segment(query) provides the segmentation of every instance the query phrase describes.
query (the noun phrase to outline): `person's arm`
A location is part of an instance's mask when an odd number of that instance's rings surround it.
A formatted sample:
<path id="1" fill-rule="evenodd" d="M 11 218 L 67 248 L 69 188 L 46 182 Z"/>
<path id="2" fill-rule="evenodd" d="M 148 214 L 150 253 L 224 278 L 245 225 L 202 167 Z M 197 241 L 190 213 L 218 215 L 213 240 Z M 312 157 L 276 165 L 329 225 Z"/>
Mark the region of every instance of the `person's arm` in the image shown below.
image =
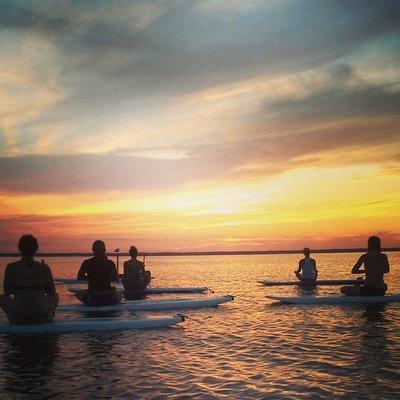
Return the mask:
<path id="1" fill-rule="evenodd" d="M 7 265 L 5 272 L 3 284 L 3 290 L 5 295 L 10 296 L 14 293 L 14 290 L 12 284 L 11 286 L 10 277 L 9 266 Z"/>
<path id="2" fill-rule="evenodd" d="M 300 274 L 302 267 L 303 264 L 303 260 L 300 260 L 299 263 L 298 269 L 294 271 L 296 277 L 300 280 L 301 280 L 301 274 Z"/>
<path id="3" fill-rule="evenodd" d="M 145 274 L 145 264 L 142 262 L 140 262 L 140 270 L 143 277 Z"/>
<path id="4" fill-rule="evenodd" d="M 123 274 L 125 278 L 127 275 L 127 261 L 125 261 L 123 265 Z"/>
<path id="5" fill-rule="evenodd" d="M 78 272 L 77 276 L 77 280 L 79 281 L 83 281 L 88 280 L 87 270 L 86 263 L 86 259 L 82 264 Z"/>
<path id="6" fill-rule="evenodd" d="M 298 269 L 294 272 L 296 273 L 300 273 L 302 268 L 303 262 L 303 260 L 300 260 L 299 262 Z"/>
<path id="7" fill-rule="evenodd" d="M 316 266 L 316 262 L 314 258 L 313 260 L 313 265 L 315 274 L 315 278 L 319 277 L 318 276 L 318 270 Z"/>
<path id="8" fill-rule="evenodd" d="M 110 269 L 111 275 L 111 280 L 116 282 L 119 281 L 119 277 L 117 269 L 115 263 L 111 260 L 109 260 Z"/>
<path id="9" fill-rule="evenodd" d="M 390 268 L 389 266 L 389 262 L 386 254 L 384 254 L 384 266 L 383 273 L 389 273 Z"/>
<path id="10" fill-rule="evenodd" d="M 351 273 L 354 274 L 361 274 L 365 273 L 365 269 L 363 270 L 360 269 L 361 267 L 364 263 L 364 255 L 362 255 L 353 267 Z"/>
<path id="11" fill-rule="evenodd" d="M 54 281 L 50 267 L 48 265 L 44 264 L 44 267 L 47 269 L 46 273 L 47 275 L 45 289 L 45 293 L 51 296 L 54 296 L 56 293 L 55 284 L 54 286 Z"/>

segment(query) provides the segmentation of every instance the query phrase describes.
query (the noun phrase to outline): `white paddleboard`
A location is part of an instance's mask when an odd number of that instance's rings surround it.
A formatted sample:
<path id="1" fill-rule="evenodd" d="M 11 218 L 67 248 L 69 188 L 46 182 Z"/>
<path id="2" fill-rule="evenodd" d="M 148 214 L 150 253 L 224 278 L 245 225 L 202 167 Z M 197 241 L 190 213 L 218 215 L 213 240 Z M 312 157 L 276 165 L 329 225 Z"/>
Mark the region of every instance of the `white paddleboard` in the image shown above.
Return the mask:
<path id="1" fill-rule="evenodd" d="M 259 280 L 258 282 L 266 286 L 315 286 L 313 285 L 308 285 L 298 280 L 279 281 L 263 280 Z M 341 285 L 359 285 L 363 284 L 364 280 L 343 280 L 337 279 L 339 280 L 318 280 L 316 281 L 316 285 L 324 285 L 328 286 Z"/>
<path id="2" fill-rule="evenodd" d="M 121 302 L 120 304 L 108 306 L 87 306 L 83 304 L 72 304 L 59 306 L 56 310 L 58 312 L 68 312 L 72 311 L 77 312 L 117 311 L 137 311 L 160 310 L 185 309 L 193 309 L 207 307 L 211 307 L 234 300 L 234 297 L 230 295 L 224 296 L 209 296 L 197 298 L 179 298 L 171 299 L 149 300 L 134 300 Z"/>
<path id="3" fill-rule="evenodd" d="M 83 283 L 87 283 L 87 281 L 78 281 L 77 279 L 71 278 L 54 278 L 54 283 L 57 284 L 72 284 Z"/>
<path id="4" fill-rule="evenodd" d="M 87 280 L 78 280 L 75 278 L 54 278 L 54 283 L 57 284 L 87 284 Z M 121 283 L 119 280 L 117 281 L 112 282 L 113 285 L 119 284 Z M 152 275 L 151 280 L 155 278 Z M 121 278 L 124 275 L 120 275 Z"/>
<path id="5" fill-rule="evenodd" d="M 75 278 L 54 278 L 54 283 L 57 284 L 67 284 L 78 285 L 82 286 L 83 285 L 87 285 L 88 281 L 86 280 L 80 281 Z M 110 283 L 113 285 L 118 285 L 122 283 L 119 281 L 114 281 Z"/>
<path id="6" fill-rule="evenodd" d="M 394 302 L 400 302 L 400 295 L 394 294 L 393 295 L 379 296 L 311 296 L 299 296 L 295 297 L 283 296 L 275 296 L 269 295 L 265 297 L 282 303 L 293 304 L 365 304 L 382 303 L 384 304 Z"/>
<path id="7" fill-rule="evenodd" d="M 183 322 L 186 318 L 182 315 L 178 315 L 174 316 L 165 316 L 154 318 L 145 318 L 141 319 L 135 318 L 130 319 L 124 318 L 91 318 L 76 320 L 53 321 L 53 322 L 41 324 L 18 325 L 12 324 L 0 324 L 0 333 L 32 334 L 33 333 L 54 333 L 96 331 L 139 329 L 160 328 Z"/>
<path id="8" fill-rule="evenodd" d="M 164 294 L 193 293 L 202 293 L 207 291 L 209 289 L 206 287 L 164 287 L 166 288 L 158 287 L 152 288 L 147 288 L 143 290 L 116 290 L 128 297 L 156 294 Z M 82 287 L 78 286 L 71 286 L 67 289 L 72 293 L 78 293 L 83 291 Z"/>
<path id="9" fill-rule="evenodd" d="M 128 297 L 131 296 L 157 294 L 166 294 L 171 293 L 169 294 L 188 293 L 202 293 L 207 291 L 209 289 L 206 287 L 151 287 L 141 290 L 123 290 L 124 295 Z"/>

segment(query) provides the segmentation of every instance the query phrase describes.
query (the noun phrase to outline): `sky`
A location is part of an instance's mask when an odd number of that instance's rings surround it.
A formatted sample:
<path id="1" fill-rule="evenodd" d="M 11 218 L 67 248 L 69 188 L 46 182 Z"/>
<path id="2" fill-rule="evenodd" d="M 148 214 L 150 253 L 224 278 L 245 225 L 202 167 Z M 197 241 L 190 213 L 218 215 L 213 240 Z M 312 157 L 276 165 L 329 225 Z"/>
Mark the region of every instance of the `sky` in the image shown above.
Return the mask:
<path id="1" fill-rule="evenodd" d="M 119 246 L 125 252 L 132 243 L 142 251 L 276 250 L 280 249 L 365 247 L 369 235 L 380 235 L 384 246 L 400 246 L 400 6 L 398 1 L 251 0 L 53 1 L 1 1 L 0 6 L 0 251 L 15 251 L 19 236 L 30 232 L 38 238 L 41 251 L 90 251 L 92 241 L 103 238 L 109 250 Z"/>

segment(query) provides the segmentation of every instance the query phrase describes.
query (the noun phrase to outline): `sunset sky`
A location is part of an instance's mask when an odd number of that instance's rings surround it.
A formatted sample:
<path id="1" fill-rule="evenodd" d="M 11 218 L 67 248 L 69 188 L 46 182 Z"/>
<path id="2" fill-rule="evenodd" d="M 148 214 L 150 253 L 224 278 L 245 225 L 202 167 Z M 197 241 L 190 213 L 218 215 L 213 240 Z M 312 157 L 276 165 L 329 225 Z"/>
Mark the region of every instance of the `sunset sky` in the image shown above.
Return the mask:
<path id="1" fill-rule="evenodd" d="M 143 1 L 10 1 L 0 2 L 0 251 L 14 251 L 20 234 L 31 233 L 38 237 L 42 251 L 89 251 L 93 240 L 104 239 L 110 251 L 119 246 L 125 252 L 132 243 L 144 251 L 260 250 L 365 246 L 368 235 L 380 234 L 384 246 L 400 246 L 400 7 L 398 1 L 187 0 Z"/>

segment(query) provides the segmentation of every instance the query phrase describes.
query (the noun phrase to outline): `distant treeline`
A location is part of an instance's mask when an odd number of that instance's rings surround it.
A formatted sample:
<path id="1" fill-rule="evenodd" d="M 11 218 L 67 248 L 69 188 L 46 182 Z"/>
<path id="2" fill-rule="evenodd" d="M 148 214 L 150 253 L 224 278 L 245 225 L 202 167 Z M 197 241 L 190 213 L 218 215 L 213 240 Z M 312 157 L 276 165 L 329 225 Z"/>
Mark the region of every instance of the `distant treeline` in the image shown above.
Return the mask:
<path id="1" fill-rule="evenodd" d="M 298 254 L 302 253 L 302 249 L 296 250 L 276 250 L 254 251 L 218 251 L 196 252 L 150 252 L 144 254 L 147 256 L 202 256 L 225 255 L 260 255 L 283 254 Z M 93 253 L 54 252 L 50 253 L 38 253 L 36 257 L 91 257 Z M 366 248 L 351 248 L 349 249 L 321 249 L 313 250 L 312 253 L 358 253 L 365 252 Z M 17 257 L 21 254 L 14 252 L 4 252 L 0 253 L 0 257 Z M 391 252 L 395 252 L 400 251 L 400 247 L 383 248 L 382 251 Z M 109 251 L 108 256 L 116 256 L 117 253 Z M 129 256 L 129 253 L 121 253 L 118 254 L 123 257 Z M 143 257 L 143 252 L 138 255 Z"/>

